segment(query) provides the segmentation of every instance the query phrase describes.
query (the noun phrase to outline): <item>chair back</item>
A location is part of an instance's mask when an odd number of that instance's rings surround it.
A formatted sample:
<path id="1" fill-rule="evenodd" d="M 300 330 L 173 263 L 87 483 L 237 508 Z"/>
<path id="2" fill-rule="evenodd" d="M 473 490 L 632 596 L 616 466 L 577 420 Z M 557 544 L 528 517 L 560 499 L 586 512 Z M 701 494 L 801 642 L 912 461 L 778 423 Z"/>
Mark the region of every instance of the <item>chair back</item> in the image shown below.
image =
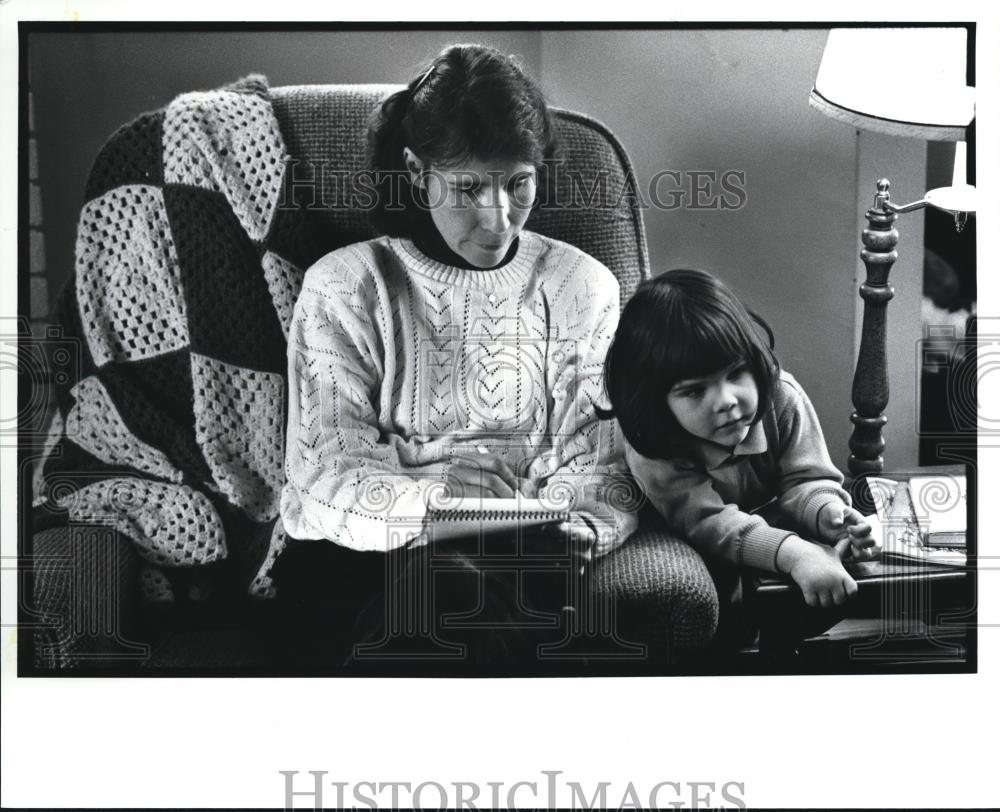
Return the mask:
<path id="1" fill-rule="evenodd" d="M 376 236 L 362 207 L 356 205 L 360 195 L 371 194 L 357 184 L 365 169 L 366 133 L 370 115 L 382 99 L 402 86 L 368 84 L 360 85 L 307 85 L 272 88 L 271 99 L 292 164 L 286 175 L 286 198 L 315 216 L 322 238 L 319 250 L 325 252 L 341 246 Z M 553 185 L 547 203 L 534 209 L 525 228 L 569 243 L 589 253 L 607 266 L 620 281 L 622 304 L 629 298 L 639 281 L 649 277 L 648 253 L 634 174 L 625 149 L 603 124 L 582 114 L 555 108 L 555 123 L 563 160 L 553 171 Z"/>

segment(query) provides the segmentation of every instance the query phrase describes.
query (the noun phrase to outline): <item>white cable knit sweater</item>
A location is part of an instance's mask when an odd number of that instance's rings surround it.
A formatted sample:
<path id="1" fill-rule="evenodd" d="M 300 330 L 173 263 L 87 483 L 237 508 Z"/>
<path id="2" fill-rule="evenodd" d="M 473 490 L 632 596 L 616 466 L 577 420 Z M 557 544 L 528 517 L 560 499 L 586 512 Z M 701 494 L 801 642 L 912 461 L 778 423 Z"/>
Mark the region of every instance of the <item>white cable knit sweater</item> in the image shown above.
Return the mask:
<path id="1" fill-rule="evenodd" d="M 280 512 L 288 534 L 301 539 L 327 538 L 357 550 L 389 550 L 407 544 L 421 532 L 429 489 L 441 486 L 452 458 L 494 452 L 545 494 L 566 497 L 598 527 L 597 556 L 615 548 L 636 528 L 636 517 L 626 504 L 634 486 L 624 467 L 624 448 L 614 421 L 598 421 L 592 405 L 601 401 L 602 364 L 619 318 L 619 286 L 611 272 L 592 257 L 567 244 L 523 231 L 516 255 L 498 270 L 467 270 L 439 263 L 422 254 L 410 240 L 384 237 L 332 251 L 307 271 L 289 332 L 289 400 L 285 483 Z"/>

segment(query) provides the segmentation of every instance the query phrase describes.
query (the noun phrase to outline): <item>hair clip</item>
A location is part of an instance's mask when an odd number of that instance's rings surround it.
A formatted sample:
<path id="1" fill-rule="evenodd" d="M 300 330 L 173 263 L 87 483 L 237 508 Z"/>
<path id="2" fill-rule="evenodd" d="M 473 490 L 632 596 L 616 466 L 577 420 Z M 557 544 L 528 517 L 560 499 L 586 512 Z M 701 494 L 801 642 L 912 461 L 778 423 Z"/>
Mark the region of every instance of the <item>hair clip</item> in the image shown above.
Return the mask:
<path id="1" fill-rule="evenodd" d="M 432 64 L 419 80 L 416 84 L 411 92 L 411 100 L 425 83 L 434 71 L 436 65 Z"/>

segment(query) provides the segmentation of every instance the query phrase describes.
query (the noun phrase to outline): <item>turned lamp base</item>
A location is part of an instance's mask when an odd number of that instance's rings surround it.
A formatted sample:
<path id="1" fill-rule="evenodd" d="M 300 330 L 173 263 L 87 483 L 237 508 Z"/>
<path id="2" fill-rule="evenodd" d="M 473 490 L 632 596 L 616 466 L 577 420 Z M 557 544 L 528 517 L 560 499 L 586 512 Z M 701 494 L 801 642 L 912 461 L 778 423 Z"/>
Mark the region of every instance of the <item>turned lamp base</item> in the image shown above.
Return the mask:
<path id="1" fill-rule="evenodd" d="M 865 212 L 868 225 L 863 231 L 861 257 L 866 267 L 866 280 L 859 290 L 864 306 L 862 332 L 858 358 L 852 386 L 852 401 L 856 411 L 850 416 L 854 427 L 849 443 L 851 454 L 848 460 L 848 470 L 854 476 L 882 473 L 884 466 L 885 441 L 882 432 L 888 418 L 883 414 L 889 399 L 887 357 L 887 305 L 895 293 L 888 283 L 889 273 L 898 256 L 896 247 L 900 235 L 894 226 L 897 215 L 930 206 L 941 209 L 954 215 L 957 232 L 962 230 L 968 213 L 975 211 L 975 187 L 964 184 L 964 159 L 961 174 L 963 183 L 928 192 L 922 200 L 899 207 L 890 202 L 889 181 L 883 178 L 877 181 L 873 206 Z"/>

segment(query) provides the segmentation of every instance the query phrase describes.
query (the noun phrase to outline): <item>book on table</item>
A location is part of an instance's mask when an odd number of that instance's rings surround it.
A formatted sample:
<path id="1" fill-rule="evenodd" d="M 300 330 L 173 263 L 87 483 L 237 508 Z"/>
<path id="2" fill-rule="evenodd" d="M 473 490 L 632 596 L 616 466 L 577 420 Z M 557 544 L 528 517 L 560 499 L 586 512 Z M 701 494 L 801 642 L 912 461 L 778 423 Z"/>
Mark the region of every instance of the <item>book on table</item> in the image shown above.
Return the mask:
<path id="1" fill-rule="evenodd" d="M 966 563 L 966 478 L 962 476 L 939 475 L 935 476 L 915 476 L 900 482 L 882 477 L 867 477 L 866 481 L 876 510 L 875 517 L 868 517 L 877 543 L 886 559 L 964 567 Z"/>
<path id="2" fill-rule="evenodd" d="M 931 547 L 964 548 L 967 516 L 966 487 L 965 477 L 944 477 L 916 476 L 909 479 L 909 489 L 916 519 L 920 526 L 924 545 Z"/>

